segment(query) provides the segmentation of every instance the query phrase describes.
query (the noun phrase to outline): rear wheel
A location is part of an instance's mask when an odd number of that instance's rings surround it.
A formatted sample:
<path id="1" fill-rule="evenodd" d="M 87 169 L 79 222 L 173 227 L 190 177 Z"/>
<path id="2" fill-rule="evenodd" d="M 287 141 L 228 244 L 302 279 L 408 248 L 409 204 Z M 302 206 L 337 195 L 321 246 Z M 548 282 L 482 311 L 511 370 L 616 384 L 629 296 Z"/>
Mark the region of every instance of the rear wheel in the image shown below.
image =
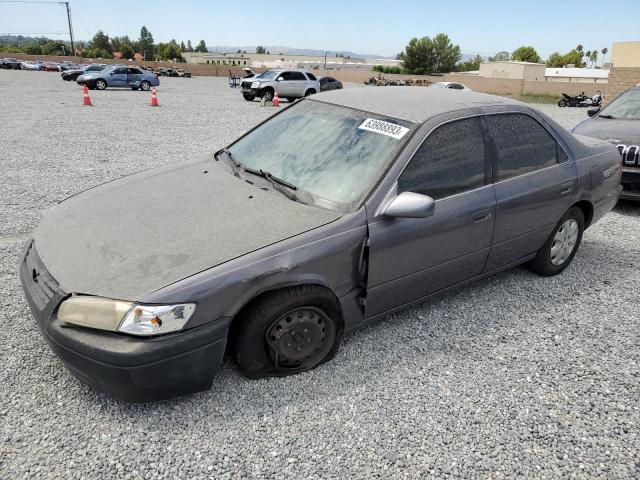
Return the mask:
<path id="1" fill-rule="evenodd" d="M 150 82 L 149 82 L 145 80 L 140 85 L 140 89 L 144 91 L 149 91 L 151 87 Z"/>
<path id="2" fill-rule="evenodd" d="M 334 296 L 326 289 L 315 285 L 299 286 L 268 294 L 249 307 L 232 329 L 232 338 L 231 343 L 236 360 L 244 375 L 250 378 L 290 375 L 310 370 L 331 359 L 337 350 L 342 335 L 341 316 Z"/>
<path id="3" fill-rule="evenodd" d="M 107 85 L 106 81 L 102 79 L 99 79 L 95 81 L 94 85 L 97 90 L 104 90 L 107 86 Z"/>
<path id="4" fill-rule="evenodd" d="M 585 223 L 584 215 L 581 209 L 577 207 L 571 207 L 560 220 L 535 258 L 527 265 L 530 270 L 542 276 L 552 276 L 561 273 L 571 262 L 576 253 L 581 242 Z"/>
<path id="5" fill-rule="evenodd" d="M 309 89 L 305 92 L 304 96 L 307 97 L 311 95 L 316 93 L 317 92 L 313 89 Z"/>

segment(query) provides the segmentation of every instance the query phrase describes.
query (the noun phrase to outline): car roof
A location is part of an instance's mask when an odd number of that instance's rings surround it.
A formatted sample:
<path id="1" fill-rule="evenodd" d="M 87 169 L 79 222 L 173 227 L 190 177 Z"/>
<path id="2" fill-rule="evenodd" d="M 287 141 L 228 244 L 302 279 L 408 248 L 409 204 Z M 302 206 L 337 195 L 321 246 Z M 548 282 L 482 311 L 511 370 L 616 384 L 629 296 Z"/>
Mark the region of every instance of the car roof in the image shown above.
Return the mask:
<path id="1" fill-rule="evenodd" d="M 412 86 L 389 86 L 387 87 L 367 87 L 335 90 L 318 94 L 313 96 L 315 100 L 405 120 L 415 123 L 421 123 L 439 114 L 473 107 L 523 105 L 521 102 L 507 98 L 465 90 L 437 89 Z"/>

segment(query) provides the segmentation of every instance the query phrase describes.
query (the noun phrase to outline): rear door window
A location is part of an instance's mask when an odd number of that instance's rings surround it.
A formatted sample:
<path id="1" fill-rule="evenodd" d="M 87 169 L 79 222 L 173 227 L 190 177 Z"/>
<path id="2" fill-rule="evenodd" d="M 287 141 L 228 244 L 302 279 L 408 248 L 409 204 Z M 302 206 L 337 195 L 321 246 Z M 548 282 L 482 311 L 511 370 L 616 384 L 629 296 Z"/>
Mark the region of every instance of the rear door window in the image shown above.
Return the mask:
<path id="1" fill-rule="evenodd" d="M 428 195 L 436 200 L 471 190 L 485 185 L 486 170 L 485 153 L 485 145 L 479 117 L 474 117 L 451 122 L 439 127 L 430 134 L 418 149 L 398 180 L 398 194 L 406 191 Z"/>
<path id="2" fill-rule="evenodd" d="M 305 81 L 306 79 L 303 73 L 301 72 L 288 72 L 289 76 L 290 77 L 286 79 L 288 80 L 301 81 Z"/>
<path id="3" fill-rule="evenodd" d="M 567 159 L 564 152 L 553 137 L 538 121 L 526 114 L 513 113 L 483 116 L 483 122 L 494 150 L 495 180 L 500 181 L 539 170 L 556 164 Z"/>
<path id="4" fill-rule="evenodd" d="M 314 75 L 310 73 L 306 73 L 307 76 L 310 80 L 315 81 L 317 80 L 315 76 Z"/>

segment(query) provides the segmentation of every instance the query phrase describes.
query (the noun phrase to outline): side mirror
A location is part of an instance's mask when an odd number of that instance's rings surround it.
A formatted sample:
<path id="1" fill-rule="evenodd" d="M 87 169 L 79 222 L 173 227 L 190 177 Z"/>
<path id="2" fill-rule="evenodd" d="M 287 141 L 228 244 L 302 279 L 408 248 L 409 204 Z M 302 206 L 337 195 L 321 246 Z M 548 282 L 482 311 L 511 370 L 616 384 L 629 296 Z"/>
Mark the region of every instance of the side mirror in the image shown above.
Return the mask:
<path id="1" fill-rule="evenodd" d="M 411 192 L 404 192 L 391 199 L 381 210 L 379 216 L 395 217 L 402 218 L 427 218 L 433 216 L 435 208 L 435 200 L 428 196 Z"/>
<path id="2" fill-rule="evenodd" d="M 601 108 L 599 107 L 595 107 L 597 108 L 592 108 L 587 111 L 588 116 L 591 117 L 595 116 L 597 114 L 601 111 Z"/>

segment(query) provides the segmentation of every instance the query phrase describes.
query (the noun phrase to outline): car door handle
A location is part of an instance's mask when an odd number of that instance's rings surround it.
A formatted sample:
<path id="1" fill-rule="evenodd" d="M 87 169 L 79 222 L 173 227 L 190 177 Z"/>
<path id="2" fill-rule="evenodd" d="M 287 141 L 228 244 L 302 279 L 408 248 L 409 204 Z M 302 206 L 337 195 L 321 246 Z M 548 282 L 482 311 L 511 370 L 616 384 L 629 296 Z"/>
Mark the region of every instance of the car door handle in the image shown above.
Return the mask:
<path id="1" fill-rule="evenodd" d="M 491 216 L 491 211 L 489 210 L 484 210 L 477 212 L 472 215 L 472 221 L 475 223 L 479 223 L 488 220 Z"/>
<path id="2" fill-rule="evenodd" d="M 574 183 L 573 181 L 569 182 L 568 182 L 561 185 L 561 189 L 560 193 L 561 195 L 565 195 L 570 193 L 573 191 L 573 187 Z"/>

